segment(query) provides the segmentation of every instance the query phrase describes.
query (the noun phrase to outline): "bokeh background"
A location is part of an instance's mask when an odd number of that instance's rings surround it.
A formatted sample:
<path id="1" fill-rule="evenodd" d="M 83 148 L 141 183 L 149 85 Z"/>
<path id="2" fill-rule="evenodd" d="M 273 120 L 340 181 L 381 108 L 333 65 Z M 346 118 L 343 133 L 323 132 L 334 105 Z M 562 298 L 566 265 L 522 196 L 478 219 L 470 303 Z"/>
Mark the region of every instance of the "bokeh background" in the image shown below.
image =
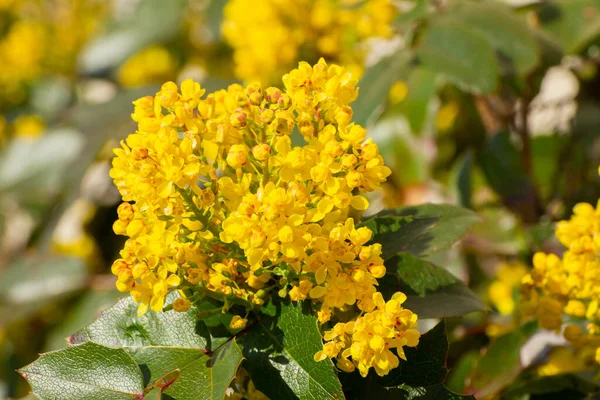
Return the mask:
<path id="1" fill-rule="evenodd" d="M 130 117 L 133 99 L 154 94 L 163 82 L 193 78 L 210 92 L 235 83 L 257 82 L 281 87 L 281 76 L 302 61 L 314 63 L 320 58 L 346 66 L 360 79 L 360 95 L 354 106 L 354 119 L 368 128 L 393 172 L 384 190 L 373 197 L 371 214 L 383 208 L 429 202 L 458 204 L 475 210 L 483 219 L 457 247 L 433 260 L 464 280 L 488 303 L 491 311 L 448 322 L 451 342 L 447 385 L 454 391 L 492 398 L 524 374 L 543 376 L 586 370 L 560 337 L 547 332 L 502 346 L 502 363 L 483 356 L 496 337 L 517 328 L 519 285 L 536 251 L 562 252 L 553 234 L 554 222 L 568 217 L 573 206 L 582 200 L 595 204 L 600 196 L 600 74 L 600 0 L 515 1 L 435 0 L 229 0 L 0 0 L 0 398 L 28 397 L 28 384 L 14 371 L 36 359 L 39 353 L 66 347 L 65 337 L 92 320 L 120 297 L 109 269 L 124 241 L 111 231 L 120 197 L 109 176 L 113 148 L 136 128 Z M 433 325 L 424 320 L 422 330 Z"/>

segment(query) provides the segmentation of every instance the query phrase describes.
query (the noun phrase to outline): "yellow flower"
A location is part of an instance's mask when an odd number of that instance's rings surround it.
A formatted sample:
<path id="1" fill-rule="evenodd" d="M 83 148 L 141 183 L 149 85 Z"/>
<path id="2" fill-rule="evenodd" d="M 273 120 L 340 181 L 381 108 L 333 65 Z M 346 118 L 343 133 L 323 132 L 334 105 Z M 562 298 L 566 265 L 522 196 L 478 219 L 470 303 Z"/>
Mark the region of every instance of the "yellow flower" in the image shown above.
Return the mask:
<path id="1" fill-rule="evenodd" d="M 237 315 L 235 315 L 230 322 L 229 326 L 231 329 L 238 330 L 245 328 L 248 321 L 248 320 Z"/>
<path id="2" fill-rule="evenodd" d="M 40 116 L 34 115 L 21 115 L 15 119 L 13 127 L 14 133 L 13 131 L 14 136 L 19 137 L 37 137 L 41 135 L 45 130 L 46 126 L 44 122 Z"/>
<path id="3" fill-rule="evenodd" d="M 515 302 L 514 293 L 519 286 L 523 278 L 527 273 L 526 267 L 520 263 L 504 263 L 499 266 L 497 273 L 497 279 L 489 286 L 488 293 L 490 301 L 498 310 L 502 315 L 509 315 L 513 313 L 515 306 Z"/>
<path id="4" fill-rule="evenodd" d="M 359 4 L 354 0 L 331 1 L 327 0 L 300 0 L 286 3 L 276 0 L 266 0 L 258 2 L 249 2 L 242 0 L 234 0 L 229 2 L 225 8 L 222 29 L 224 37 L 234 50 L 234 58 L 237 76 L 248 82 L 257 81 L 268 84 L 273 84 L 292 66 L 300 54 L 314 62 L 321 56 L 340 63 L 353 70 L 361 71 L 365 53 L 364 41 L 375 37 L 388 38 L 393 34 L 392 22 L 398 12 L 390 0 L 372 0 Z"/>
<path id="5" fill-rule="evenodd" d="M 279 295 L 295 301 L 310 300 L 320 323 L 326 323 L 336 311 L 356 307 L 366 314 L 345 326 L 352 337 L 338 361 L 340 368 L 350 371 L 356 365 L 364 376 L 371 366 L 381 375 L 398 365 L 398 357 L 405 358 L 402 346 L 416 346 L 420 334 L 415 330 L 418 316 L 400 306 L 406 297 L 399 293 L 385 303 L 375 287 L 386 272 L 379 243 L 369 243 L 373 234 L 367 227 L 357 227 L 355 217 L 369 205 L 363 194 L 379 189 L 391 172 L 363 127 L 352 123 L 350 103 L 357 98 L 356 78 L 344 68 L 321 61 L 312 66 L 304 62 L 283 77 L 284 89 L 251 84 L 245 88 L 237 84 L 207 95 L 198 83 L 186 79 L 179 88 L 174 82 L 166 82 L 154 97 L 144 97 L 134 102 L 133 117 L 139 128 L 116 148 L 111 175 L 125 202 L 118 209 L 118 219 L 114 225 L 115 232 L 129 237 L 112 269 L 117 278 L 117 289 L 130 293 L 139 304 L 138 313 L 163 309 L 166 294 L 175 290 L 197 291 L 229 304 L 241 304 L 251 311 L 260 308 L 267 296 Z M 293 146 L 289 136 L 297 128 L 305 140 L 303 145 Z M 232 329 L 242 329 L 248 321 L 236 315 L 229 324 Z M 336 345 L 326 344 L 325 353 L 330 358 L 336 354 Z M 185 308 L 180 300 L 176 308 Z"/>
<path id="6" fill-rule="evenodd" d="M 191 305 L 191 303 L 188 299 L 182 298 L 177 298 L 173 303 L 173 307 L 174 311 L 179 312 L 186 312 L 190 309 Z"/>
<path id="7" fill-rule="evenodd" d="M 417 315 L 408 310 L 402 308 L 402 304 L 407 298 L 402 292 L 395 293 L 389 301 L 385 302 L 380 292 L 373 293 L 372 299 L 375 309 L 360 316 L 353 321 L 336 324 L 333 330 L 325 332 L 324 338 L 326 342 L 322 351 L 317 352 L 314 356 L 315 361 L 321 361 L 327 358 L 336 358 L 338 368 L 349 373 L 357 367 L 362 377 L 366 377 L 370 368 L 374 368 L 376 373 L 381 376 L 387 375 L 391 369 L 396 368 L 399 364 L 399 357 L 406 360 L 403 346 L 414 347 L 418 345 L 420 334 L 416 329 L 417 325 Z"/>
<path id="8" fill-rule="evenodd" d="M 153 45 L 133 55 L 119 68 L 118 75 L 119 83 L 126 87 L 135 87 L 153 83 L 157 83 L 174 77 L 176 66 L 176 61 L 167 48 L 159 45 Z"/>
<path id="9" fill-rule="evenodd" d="M 389 93 L 389 99 L 392 104 L 397 104 L 401 102 L 405 99 L 408 94 L 408 87 L 404 81 L 397 81 L 392 84 Z"/>

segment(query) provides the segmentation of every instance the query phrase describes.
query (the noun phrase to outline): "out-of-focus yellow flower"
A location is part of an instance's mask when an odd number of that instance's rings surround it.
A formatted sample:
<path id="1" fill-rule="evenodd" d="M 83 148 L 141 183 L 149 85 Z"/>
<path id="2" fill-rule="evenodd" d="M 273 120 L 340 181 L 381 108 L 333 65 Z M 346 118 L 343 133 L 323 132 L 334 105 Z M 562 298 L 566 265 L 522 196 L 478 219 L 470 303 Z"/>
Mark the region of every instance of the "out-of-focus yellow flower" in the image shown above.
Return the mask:
<path id="1" fill-rule="evenodd" d="M 389 0 L 370 0 L 363 2 L 355 0 L 302 0 L 291 2 L 284 2 L 280 0 L 266 0 L 258 2 L 250 2 L 243 0 L 232 0 L 227 5 L 224 12 L 223 33 L 225 38 L 233 48 L 237 76 L 246 81 L 259 81 L 265 84 L 274 84 L 285 71 L 299 58 L 315 62 L 321 56 L 346 66 L 354 71 L 362 69 L 365 50 L 363 45 L 365 40 L 374 37 L 390 37 L 393 31 L 391 23 L 398 11 Z"/>
<path id="2" fill-rule="evenodd" d="M 523 291 L 521 309 L 523 314 L 536 317 L 543 328 L 559 331 L 563 322 L 563 315 L 568 315 L 570 319 L 575 318 L 588 320 L 587 331 L 583 331 L 580 327 L 571 325 L 565 328 L 563 335 L 577 351 L 578 356 L 586 360 L 594 360 L 600 346 L 600 331 L 598 327 L 600 294 L 600 234 L 600 203 L 595 207 L 585 202 L 575 205 L 571 220 L 561 221 L 557 224 L 555 235 L 567 249 L 561 258 L 552 254 L 536 253 L 533 259 L 534 269 L 523 278 Z"/>
<path id="3" fill-rule="evenodd" d="M 173 303 L 173 310 L 177 312 L 186 312 L 190 309 L 191 305 L 191 303 L 188 299 L 182 298 L 177 298 Z"/>
<path id="4" fill-rule="evenodd" d="M 538 374 L 541 376 L 549 376 L 567 373 L 579 372 L 585 370 L 587 366 L 572 350 L 566 347 L 554 347 L 552 350 L 546 363 L 538 368 Z"/>
<path id="5" fill-rule="evenodd" d="M 397 104 L 403 101 L 407 97 L 408 93 L 408 87 L 404 81 L 396 81 L 391 87 L 389 93 L 389 99 L 392 104 Z"/>
<path id="6" fill-rule="evenodd" d="M 522 279 L 528 272 L 527 268 L 523 264 L 516 262 L 518 263 L 502 263 L 497 271 L 496 278 L 489 287 L 488 292 L 490 301 L 498 310 L 501 314 L 506 315 L 512 314 L 515 308 L 515 294 L 520 286 Z"/>
<path id="7" fill-rule="evenodd" d="M 0 59 L 2 63 L 0 70 L 0 108 L 5 104 L 18 104 L 27 98 L 27 85 L 45 74 L 54 74 L 70 76 L 75 72 L 77 55 L 83 45 L 97 30 L 106 13 L 106 2 L 85 0 L 57 0 L 50 6 L 43 1 L 1 0 L 0 9 L 10 13 L 9 23 L 0 39 Z"/>
<path id="8" fill-rule="evenodd" d="M 458 102 L 451 101 L 443 105 L 438 112 L 436 116 L 435 123 L 437 130 L 443 132 L 448 130 L 453 127 L 460 110 Z"/>
<path id="9" fill-rule="evenodd" d="M 43 120 L 40 116 L 36 115 L 21 115 L 14 120 L 13 127 L 13 135 L 16 137 L 38 137 L 46 130 L 46 126 Z"/>
<path id="10" fill-rule="evenodd" d="M 118 74 L 119 81 L 123 86 L 130 87 L 141 86 L 152 83 L 157 83 L 172 79 L 175 74 L 176 66 L 176 61 L 169 51 L 164 46 L 154 45 L 137 53 L 129 58 L 120 68 Z"/>

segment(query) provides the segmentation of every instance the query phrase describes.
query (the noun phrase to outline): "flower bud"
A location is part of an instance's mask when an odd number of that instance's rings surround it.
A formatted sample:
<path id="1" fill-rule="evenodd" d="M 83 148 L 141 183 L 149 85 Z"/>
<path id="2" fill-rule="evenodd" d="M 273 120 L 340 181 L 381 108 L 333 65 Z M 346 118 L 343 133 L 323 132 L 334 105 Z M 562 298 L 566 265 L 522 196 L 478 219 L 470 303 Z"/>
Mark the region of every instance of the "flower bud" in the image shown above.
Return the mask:
<path id="1" fill-rule="evenodd" d="M 282 95 L 282 93 L 280 89 L 274 87 L 270 87 L 266 89 L 266 101 L 271 104 L 277 104 L 279 99 Z"/>
<path id="2" fill-rule="evenodd" d="M 289 109 L 292 103 L 292 100 L 290 96 L 286 94 L 282 94 L 277 101 L 277 106 L 278 104 L 279 109 L 285 110 Z"/>
<path id="3" fill-rule="evenodd" d="M 271 148 L 268 144 L 262 143 L 264 144 L 259 144 L 253 147 L 252 150 L 253 155 L 257 161 L 265 161 L 269 156 L 271 152 Z"/>
<path id="4" fill-rule="evenodd" d="M 230 147 L 226 160 L 229 165 L 234 168 L 240 168 L 247 163 L 248 147 L 243 144 L 237 144 Z"/>
<path id="5" fill-rule="evenodd" d="M 247 115 L 243 112 L 234 112 L 230 117 L 230 122 L 232 126 L 238 129 L 241 129 L 247 126 Z"/>

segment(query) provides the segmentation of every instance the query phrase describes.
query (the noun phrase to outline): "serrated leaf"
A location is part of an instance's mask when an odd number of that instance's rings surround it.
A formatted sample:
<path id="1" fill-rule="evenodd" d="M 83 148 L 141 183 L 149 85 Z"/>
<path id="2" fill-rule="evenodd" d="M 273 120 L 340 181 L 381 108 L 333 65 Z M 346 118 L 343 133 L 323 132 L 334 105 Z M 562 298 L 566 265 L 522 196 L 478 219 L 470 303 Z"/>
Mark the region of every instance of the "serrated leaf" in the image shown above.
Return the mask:
<path id="1" fill-rule="evenodd" d="M 465 1 L 459 3 L 449 14 L 455 19 L 482 35 L 500 54 L 502 63 L 508 68 L 508 72 L 520 74 L 526 74 L 536 67 L 540 60 L 540 52 L 535 38 L 525 21 L 518 17 L 505 5 L 494 2 L 481 2 Z"/>
<path id="2" fill-rule="evenodd" d="M 481 93 L 488 93 L 494 91 L 497 85 L 498 75 L 498 69 L 495 52 L 492 47 L 484 37 L 476 31 L 459 22 L 445 18 L 432 23 L 425 32 L 420 45 L 417 49 L 417 57 L 426 68 L 444 76 L 448 80 L 471 91 Z"/>
<path id="3" fill-rule="evenodd" d="M 143 376 L 137 364 L 123 349 L 112 349 L 90 342 L 84 344 L 53 352 L 42 354 L 39 359 L 19 371 L 29 382 L 34 393 L 43 400 L 59 399 L 120 400 L 139 399 L 143 398 Z"/>
<path id="4" fill-rule="evenodd" d="M 114 348 L 130 347 L 159 346 L 191 348 L 206 349 L 208 343 L 206 338 L 197 334 L 195 330 L 196 322 L 193 310 L 183 313 L 173 311 L 163 312 L 147 312 L 142 317 L 137 317 L 137 304 L 129 297 L 119 301 L 116 305 L 103 312 L 96 321 L 71 336 L 70 343 L 77 344 L 90 341 Z M 173 301 L 173 294 L 169 299 Z"/>
<path id="5" fill-rule="evenodd" d="M 419 257 L 424 257 L 449 248 L 464 235 L 475 222 L 479 221 L 479 217 L 472 211 L 456 206 L 444 204 L 423 204 L 425 205 L 403 207 L 392 210 L 385 210 L 360 224 L 369 228 L 373 231 L 372 243 L 380 243 L 382 247 L 382 256 L 385 260 L 389 259 L 399 252 L 406 252 Z"/>
<path id="6" fill-rule="evenodd" d="M 387 270 L 386 275 L 379 280 L 379 289 L 383 294 L 385 298 L 389 298 L 393 293 L 400 291 L 408 295 L 404 307 L 414 312 L 421 318 L 436 318 L 456 316 L 461 316 L 470 312 L 487 310 L 485 304 L 461 281 L 445 269 L 439 267 L 430 262 L 419 259 L 409 254 L 398 254 L 385 263 Z"/>
<path id="7" fill-rule="evenodd" d="M 152 384 L 174 371 L 178 371 L 177 376 L 170 380 L 166 379 L 164 393 L 175 399 L 201 399 L 220 400 L 224 398 L 226 390 L 233 379 L 239 365 L 242 360 L 242 353 L 235 340 L 231 340 L 217 349 L 214 353 L 210 355 L 201 349 L 155 346 L 145 346 L 128 349 L 134 359 L 147 374 L 146 378 Z"/>
<path id="8" fill-rule="evenodd" d="M 353 119 L 355 123 L 365 126 L 367 126 L 368 122 L 375 118 L 383 111 L 383 107 L 387 100 L 391 85 L 402 77 L 402 68 L 407 66 L 413 54 L 406 51 L 399 51 L 394 55 L 382 58 L 379 62 L 368 68 L 357 85 L 360 89 L 359 95 L 352 106 L 354 110 Z"/>
<path id="9" fill-rule="evenodd" d="M 596 0 L 556 0 L 546 2 L 539 7 L 538 16 L 541 25 L 557 42 L 561 44 L 565 51 L 569 53 L 577 53 L 583 50 L 586 46 L 600 35 L 600 1 Z"/>
<path id="10" fill-rule="evenodd" d="M 393 387 L 403 385 L 419 387 L 441 384 L 444 380 L 448 371 L 446 367 L 446 363 L 448 348 L 448 342 L 445 321 L 443 320 L 433 328 L 421 336 L 418 346 L 414 348 L 405 347 L 404 349 L 407 361 L 401 361 L 399 367 L 390 371 L 390 373 L 380 379 L 380 385 L 387 387 Z"/>
<path id="11" fill-rule="evenodd" d="M 194 307 L 185 313 L 170 311 L 157 313 L 149 311 L 141 317 L 137 317 L 137 304 L 130 298 L 122 300 L 113 307 L 105 311 L 95 322 L 79 331 L 70 338 L 71 343 L 79 343 L 91 341 L 115 348 L 124 348 L 140 366 L 143 372 L 146 384 L 152 387 L 159 386 L 163 387 L 162 392 L 174 399 L 223 399 L 226 390 L 233 378 L 242 359 L 242 353 L 234 338 L 216 349 L 217 343 L 212 343 L 215 352 L 208 351 L 211 339 L 208 329 L 202 322 L 197 323 Z M 172 301 L 178 296 L 174 293 L 168 297 L 168 302 Z M 203 331 L 198 331 L 198 326 L 203 327 Z"/>
<path id="12" fill-rule="evenodd" d="M 302 304 L 282 304 L 278 319 L 266 319 L 258 323 L 244 338 L 244 356 L 247 360 L 245 367 L 249 372 L 257 389 L 272 399 L 284 400 L 289 399 L 314 400 L 327 398 L 336 399 L 344 399 L 340 383 L 331 361 L 327 360 L 316 362 L 313 358 L 314 354 L 322 349 L 322 341 L 315 316 L 310 313 L 303 313 Z"/>

